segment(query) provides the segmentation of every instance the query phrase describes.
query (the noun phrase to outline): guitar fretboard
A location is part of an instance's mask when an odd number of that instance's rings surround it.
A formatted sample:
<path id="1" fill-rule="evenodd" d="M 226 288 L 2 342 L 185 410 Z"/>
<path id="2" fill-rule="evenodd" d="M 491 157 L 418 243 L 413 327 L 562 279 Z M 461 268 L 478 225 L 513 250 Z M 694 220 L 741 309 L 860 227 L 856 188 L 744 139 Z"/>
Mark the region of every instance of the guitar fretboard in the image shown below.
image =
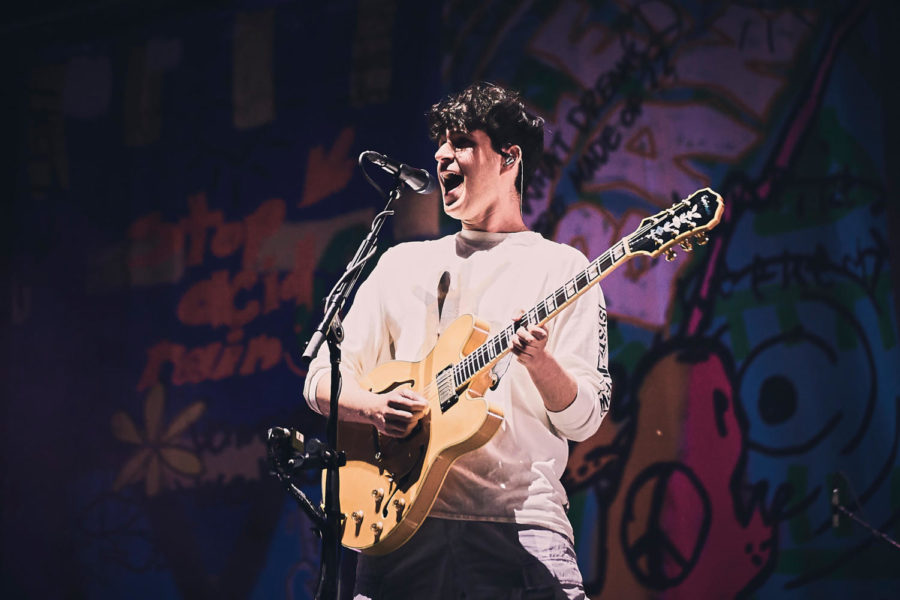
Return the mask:
<path id="1" fill-rule="evenodd" d="M 453 367 L 454 384 L 458 390 L 467 383 L 476 375 L 493 364 L 509 351 L 511 342 L 518 327 L 527 327 L 531 325 L 541 325 L 552 319 L 579 296 L 625 260 L 628 253 L 626 240 L 620 240 L 557 290 L 530 309 L 517 321 L 507 326 L 487 340 Z"/>

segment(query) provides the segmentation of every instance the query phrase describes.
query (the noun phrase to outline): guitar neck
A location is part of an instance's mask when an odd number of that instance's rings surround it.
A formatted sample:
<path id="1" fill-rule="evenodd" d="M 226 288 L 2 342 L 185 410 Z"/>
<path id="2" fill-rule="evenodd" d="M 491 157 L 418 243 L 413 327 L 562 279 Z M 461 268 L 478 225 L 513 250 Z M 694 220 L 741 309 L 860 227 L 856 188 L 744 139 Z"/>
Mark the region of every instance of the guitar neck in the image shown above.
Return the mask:
<path id="1" fill-rule="evenodd" d="M 453 384 L 457 391 L 461 390 L 466 384 L 509 352 L 510 343 L 518 326 L 542 325 L 557 315 L 587 290 L 636 253 L 655 257 L 665 250 L 667 261 L 674 258 L 673 244 L 680 242 L 685 251 L 690 251 L 694 242 L 701 246 L 707 242 L 706 232 L 718 224 L 723 214 L 724 204 L 721 196 L 709 188 L 702 188 L 689 197 L 654 215 L 643 219 L 638 229 L 615 244 L 552 294 L 527 311 L 518 321 L 507 326 L 453 366 Z"/>
<path id="2" fill-rule="evenodd" d="M 510 344 L 518 327 L 527 327 L 531 325 L 542 325 L 555 317 L 567 307 L 575 302 L 578 297 L 628 259 L 631 255 L 626 238 L 615 244 L 562 286 L 531 308 L 517 321 L 507 326 L 487 340 L 453 367 L 454 382 L 459 390 L 474 377 L 495 363 L 509 352 Z"/>

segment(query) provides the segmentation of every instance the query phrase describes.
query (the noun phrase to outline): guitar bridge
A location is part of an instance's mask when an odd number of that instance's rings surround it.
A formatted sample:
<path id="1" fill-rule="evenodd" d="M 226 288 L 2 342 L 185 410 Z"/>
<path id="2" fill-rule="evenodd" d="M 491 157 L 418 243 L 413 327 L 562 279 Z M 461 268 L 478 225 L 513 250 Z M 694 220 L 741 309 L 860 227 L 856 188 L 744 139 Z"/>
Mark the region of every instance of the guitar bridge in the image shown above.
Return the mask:
<path id="1" fill-rule="evenodd" d="M 444 413 L 459 400 L 453 375 L 453 366 L 449 365 L 437 373 L 436 379 L 440 408 Z"/>

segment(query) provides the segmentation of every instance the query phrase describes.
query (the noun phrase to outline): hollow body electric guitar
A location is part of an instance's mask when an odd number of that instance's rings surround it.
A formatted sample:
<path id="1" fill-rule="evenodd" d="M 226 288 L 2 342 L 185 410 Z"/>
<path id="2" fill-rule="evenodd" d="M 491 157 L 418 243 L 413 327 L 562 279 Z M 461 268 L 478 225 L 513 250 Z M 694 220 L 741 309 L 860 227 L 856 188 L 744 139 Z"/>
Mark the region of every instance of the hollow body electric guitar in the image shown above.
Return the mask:
<path id="1" fill-rule="evenodd" d="M 706 187 L 666 210 L 643 220 L 636 231 L 622 239 L 548 297 L 526 312 L 522 318 L 490 337 L 487 325 L 471 315 L 460 316 L 446 330 L 430 353 L 419 362 L 392 361 L 381 365 L 360 380 L 362 388 L 381 394 L 400 387 L 409 387 L 429 400 L 430 410 L 409 436 L 401 439 L 380 435 L 373 426 L 341 421 L 338 446 L 346 453 L 347 463 L 340 470 L 340 502 L 344 517 L 343 545 L 373 555 L 380 555 L 397 549 L 414 534 L 427 515 L 454 459 L 485 444 L 494 435 L 503 419 L 502 411 L 483 397 L 492 383 L 490 368 L 508 352 L 517 327 L 546 323 L 573 302 L 586 290 L 633 256 L 666 254 L 667 261 L 675 258 L 671 247 L 678 242 L 688 251 L 693 243 L 706 244 L 706 231 L 718 225 L 724 206 L 720 195 Z"/>

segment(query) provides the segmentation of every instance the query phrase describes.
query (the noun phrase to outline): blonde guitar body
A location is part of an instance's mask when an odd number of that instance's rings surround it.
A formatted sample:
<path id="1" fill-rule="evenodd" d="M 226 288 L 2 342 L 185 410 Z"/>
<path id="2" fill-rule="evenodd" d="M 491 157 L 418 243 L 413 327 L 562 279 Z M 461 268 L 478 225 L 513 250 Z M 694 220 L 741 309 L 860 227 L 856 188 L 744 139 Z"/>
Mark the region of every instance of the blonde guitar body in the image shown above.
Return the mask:
<path id="1" fill-rule="evenodd" d="M 379 435 L 373 426 L 342 422 L 339 428 L 339 447 L 346 453 L 347 463 L 340 470 L 340 501 L 345 520 L 342 544 L 374 556 L 395 550 L 413 535 L 427 515 L 452 463 L 460 456 L 485 444 L 497 430 L 503 418 L 502 411 L 482 398 L 491 382 L 489 373 L 473 378 L 454 405 L 442 410 L 435 380 L 436 374 L 459 361 L 479 346 L 488 336 L 488 326 L 471 315 L 462 315 L 448 327 L 430 353 L 420 362 L 391 361 L 376 368 L 359 382 L 363 388 L 380 394 L 401 387 L 411 388 L 428 399 L 431 410 L 409 437 L 401 439 Z"/>

